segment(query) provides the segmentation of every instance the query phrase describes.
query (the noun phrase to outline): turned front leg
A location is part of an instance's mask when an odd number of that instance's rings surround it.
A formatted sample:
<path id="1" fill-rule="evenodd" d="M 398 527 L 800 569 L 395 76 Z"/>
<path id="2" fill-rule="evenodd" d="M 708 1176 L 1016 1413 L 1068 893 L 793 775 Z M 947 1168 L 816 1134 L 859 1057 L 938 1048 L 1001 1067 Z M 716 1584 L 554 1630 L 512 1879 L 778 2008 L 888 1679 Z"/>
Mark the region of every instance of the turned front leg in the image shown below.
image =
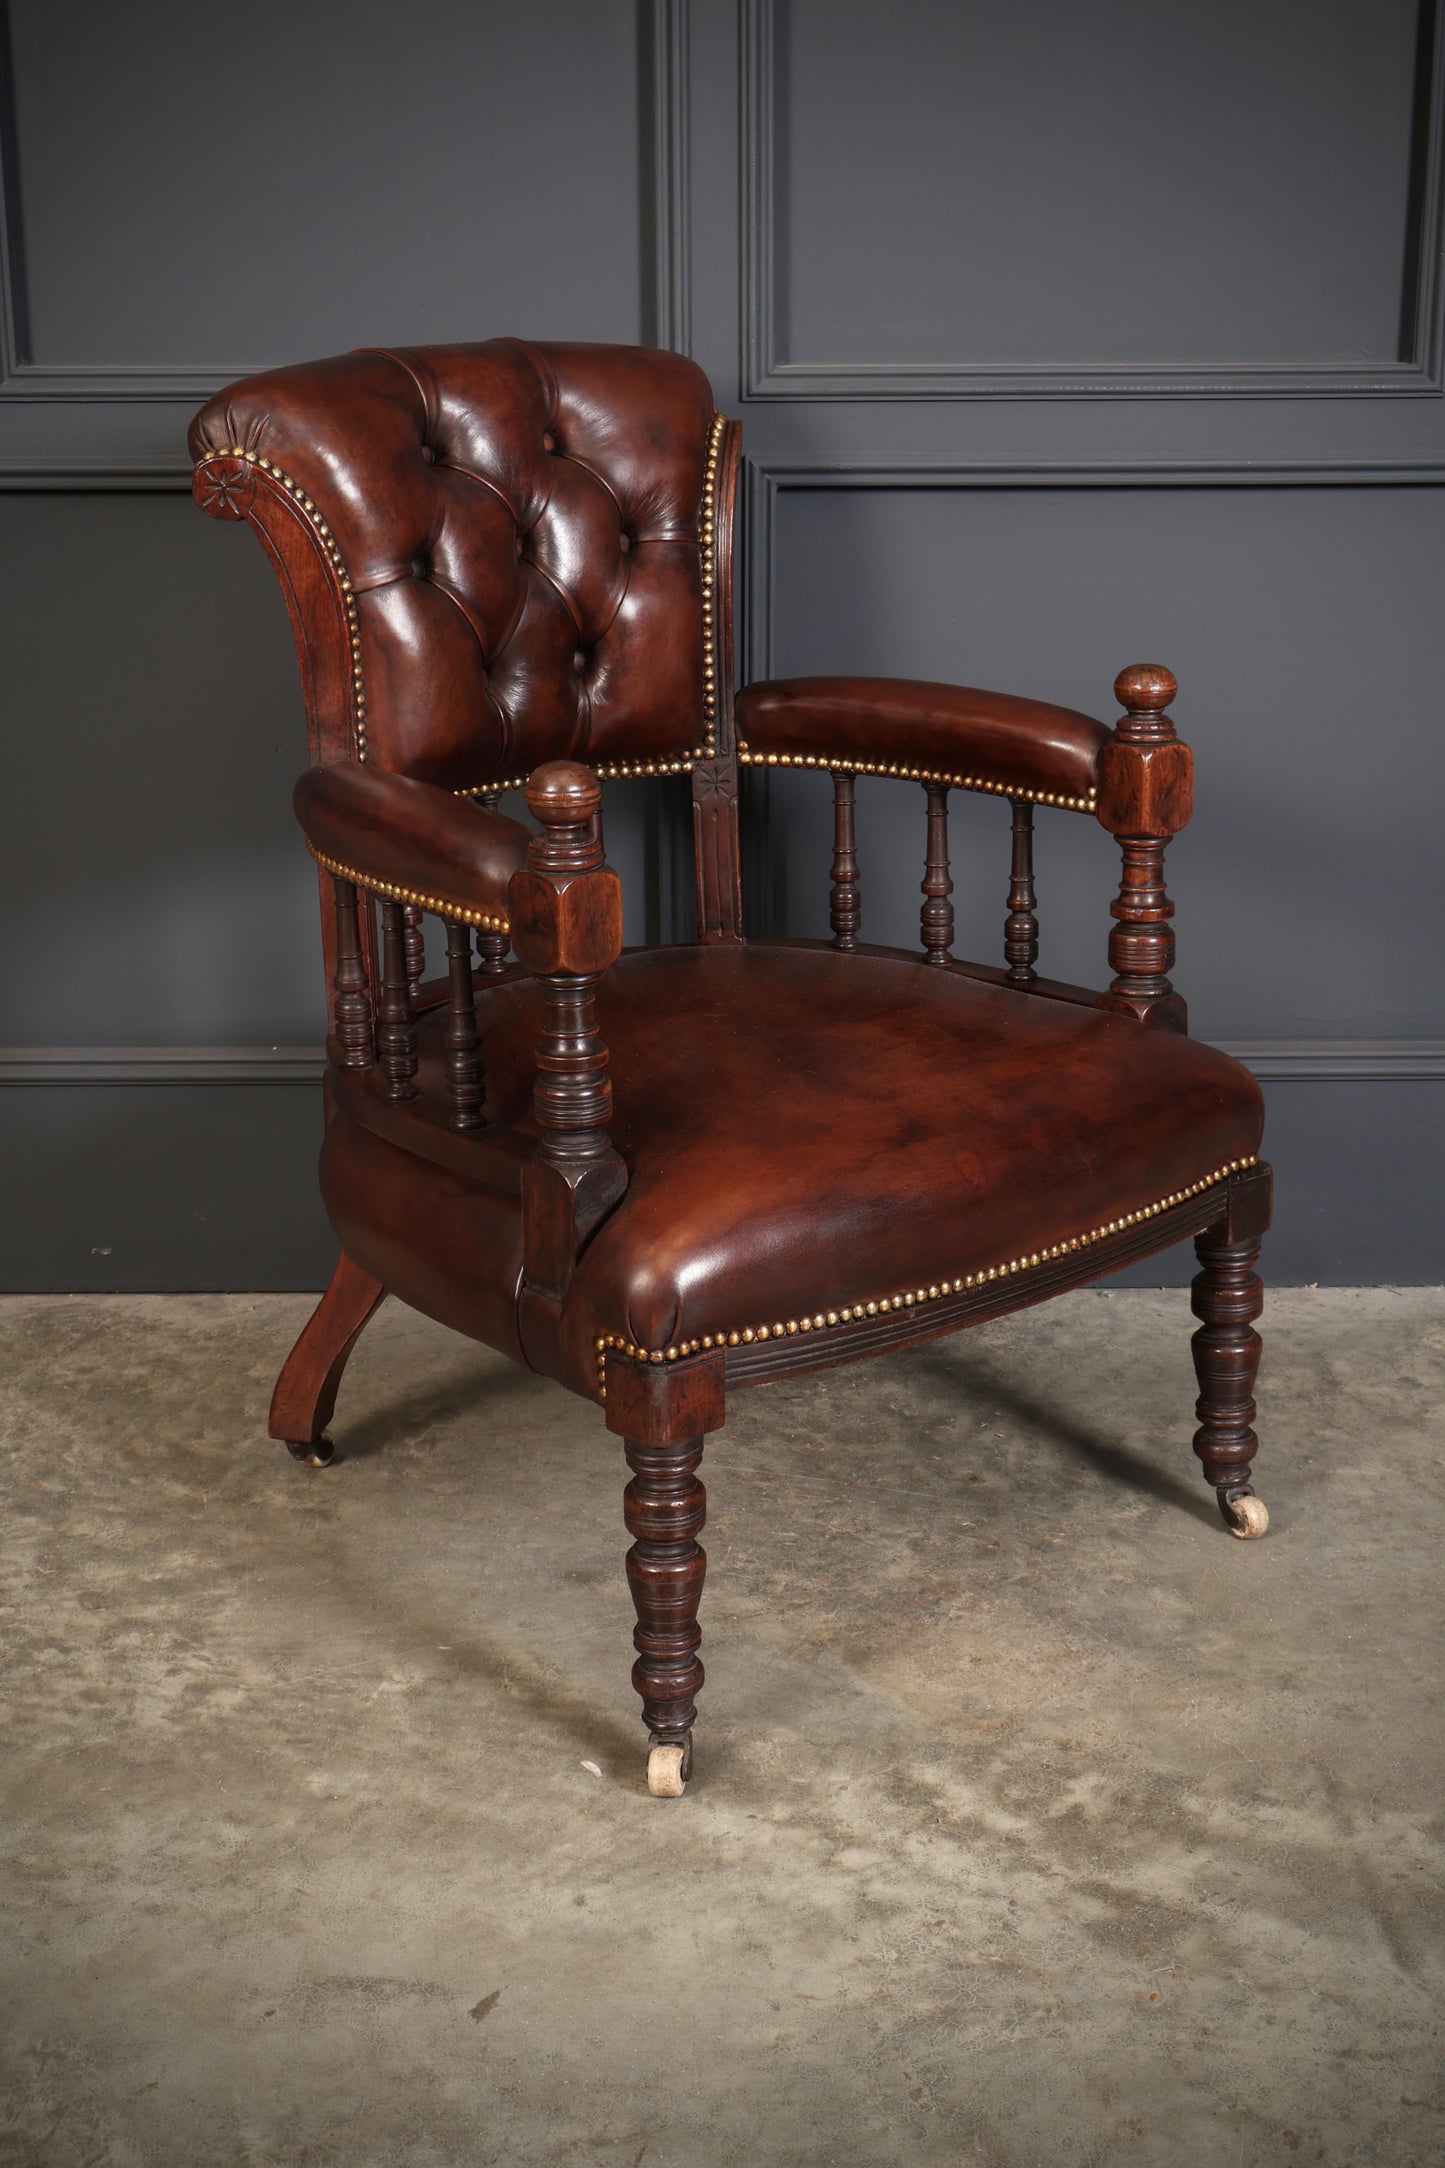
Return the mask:
<path id="1" fill-rule="evenodd" d="M 725 1361 L 718 1351 L 660 1366 L 610 1355 L 605 1358 L 605 1403 L 608 1428 L 621 1436 L 632 1477 L 624 1493 L 624 1521 L 634 1540 L 625 1564 L 637 1620 L 633 1639 L 637 1654 L 632 1676 L 649 1734 L 648 1789 L 656 1796 L 680 1796 L 690 1773 L 696 1698 L 704 1679 L 697 1617 L 707 1560 L 697 1539 L 706 1521 L 706 1495 L 698 1475 L 704 1435 L 722 1427 L 725 1409 Z"/>
<path id="2" fill-rule="evenodd" d="M 1254 1495 L 1250 1476 L 1258 1446 L 1254 1387 L 1262 1350 L 1261 1336 L 1252 1328 L 1263 1307 L 1263 1284 L 1254 1270 L 1262 1248 L 1258 1236 L 1231 1241 L 1227 1224 L 1197 1237 L 1196 1250 L 1201 1269 L 1192 1282 L 1192 1310 L 1202 1322 L 1191 1343 L 1200 1390 L 1196 1411 L 1200 1426 L 1193 1441 L 1207 1480 L 1215 1487 L 1221 1511 L 1231 1530 L 1239 1536 L 1263 1535 L 1268 1525 L 1268 1511 Z"/>
<path id="3" fill-rule="evenodd" d="M 632 1674 L 652 1748 L 681 1748 L 680 1779 L 685 1783 L 691 1766 L 691 1733 L 705 1671 L 698 1654 L 702 1635 L 697 1621 L 707 1558 L 697 1539 L 707 1518 L 705 1489 L 697 1473 L 704 1446 L 701 1437 L 660 1446 L 625 1440 L 626 1461 L 634 1473 L 624 1493 L 624 1519 L 634 1542 L 625 1563 L 637 1620 L 633 1638 L 638 1655 Z"/>

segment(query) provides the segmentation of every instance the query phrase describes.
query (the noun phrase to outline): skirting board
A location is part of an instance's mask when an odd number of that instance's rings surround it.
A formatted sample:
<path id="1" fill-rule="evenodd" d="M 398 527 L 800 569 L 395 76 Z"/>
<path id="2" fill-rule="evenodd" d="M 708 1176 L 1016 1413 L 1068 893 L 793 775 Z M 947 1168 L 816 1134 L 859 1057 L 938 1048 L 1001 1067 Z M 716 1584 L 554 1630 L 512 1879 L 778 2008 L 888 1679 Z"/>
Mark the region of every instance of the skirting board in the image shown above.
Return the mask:
<path id="1" fill-rule="evenodd" d="M 175 1083 L 300 1082 L 318 1080 L 325 1055 L 319 1046 L 177 1047 L 11 1048 L 0 1050 L 0 1084 Z M 1352 1039 L 1324 1041 L 1244 1041 L 1223 1043 L 1222 1049 L 1244 1063 L 1260 1081 L 1376 1081 L 1445 1078 L 1445 1040 Z"/>

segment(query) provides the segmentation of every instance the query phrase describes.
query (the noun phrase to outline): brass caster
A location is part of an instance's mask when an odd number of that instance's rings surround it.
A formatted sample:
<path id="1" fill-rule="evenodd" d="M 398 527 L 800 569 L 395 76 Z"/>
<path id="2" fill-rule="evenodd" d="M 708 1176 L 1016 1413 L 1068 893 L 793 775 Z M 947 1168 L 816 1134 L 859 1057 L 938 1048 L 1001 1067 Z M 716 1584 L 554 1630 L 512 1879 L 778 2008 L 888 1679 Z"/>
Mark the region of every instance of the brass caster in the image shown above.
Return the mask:
<path id="1" fill-rule="evenodd" d="M 647 1787 L 650 1795 L 659 1798 L 674 1798 L 683 1796 L 691 1770 L 691 1745 L 689 1741 L 654 1743 L 649 1750 L 647 1769 Z"/>
<path id="2" fill-rule="evenodd" d="M 294 1460 L 315 1468 L 324 1468 L 330 1464 L 334 1455 L 334 1443 L 329 1434 L 324 1433 L 317 1439 L 309 1442 L 285 1441 L 288 1452 Z"/>
<path id="3" fill-rule="evenodd" d="M 1229 1498 L 1219 1493 L 1221 1509 L 1230 1532 L 1243 1541 L 1264 1536 L 1269 1526 L 1269 1514 L 1264 1502 L 1251 1493 L 1245 1493 Z"/>

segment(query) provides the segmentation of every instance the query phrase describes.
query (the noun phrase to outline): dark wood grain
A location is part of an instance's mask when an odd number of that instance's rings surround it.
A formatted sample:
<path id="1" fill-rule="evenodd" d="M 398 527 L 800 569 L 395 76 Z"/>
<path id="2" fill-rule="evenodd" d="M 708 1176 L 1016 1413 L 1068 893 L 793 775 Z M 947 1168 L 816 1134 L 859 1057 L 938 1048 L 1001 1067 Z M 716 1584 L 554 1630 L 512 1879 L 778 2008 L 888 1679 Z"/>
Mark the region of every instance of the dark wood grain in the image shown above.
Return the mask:
<path id="1" fill-rule="evenodd" d="M 921 938 L 927 962 L 935 966 L 947 964 L 953 942 L 954 914 L 951 899 L 953 889 L 949 861 L 947 816 L 948 790 L 946 786 L 930 783 L 925 786 L 927 805 L 927 844 L 925 876 L 921 885 L 924 902 L 921 913 Z"/>
<path id="2" fill-rule="evenodd" d="M 386 1295 L 385 1286 L 342 1253 L 327 1290 L 284 1364 L 274 1390 L 269 1413 L 269 1436 L 286 1443 L 294 1456 L 323 1466 L 331 1457 L 331 1447 L 324 1434 L 333 1414 L 341 1376 L 357 1339 Z"/>
<path id="3" fill-rule="evenodd" d="M 513 940 L 519 957 L 539 979 L 544 1023 L 535 1051 L 534 1111 L 539 1134 L 537 1154 L 523 1172 L 524 1263 L 527 1282 L 540 1293 L 559 1299 L 565 1294 L 580 1246 L 626 1190 L 626 1170 L 609 1137 L 612 1103 L 608 1053 L 597 1021 L 596 996 L 604 971 L 621 949 L 621 898 L 615 877 L 605 863 L 599 817 L 602 788 L 591 771 L 574 763 L 551 763 L 538 770 L 527 785 L 527 805 L 540 825 L 523 870 L 513 877 L 511 892 Z"/>
<path id="4" fill-rule="evenodd" d="M 382 905 L 383 947 L 382 993 L 378 1013 L 378 1057 L 385 1081 L 386 1096 L 395 1103 L 417 1097 L 416 1075 L 418 1063 L 407 942 L 407 932 L 402 905 L 386 900 Z"/>
<path id="5" fill-rule="evenodd" d="M 1165 886 L 1164 866 L 1167 843 L 1188 821 L 1192 808 L 1192 755 L 1177 735 L 1167 709 L 1178 688 L 1172 673 L 1158 665 L 1135 665 L 1119 674 L 1114 690 L 1126 711 L 1099 756 L 1098 818 L 1119 840 L 1123 864 L 1119 892 L 1110 909 L 1115 923 L 1109 939 L 1109 960 L 1114 977 L 1100 1004 L 1132 1015 L 1156 1028 L 1187 1031 L 1187 1006 L 1169 981 L 1175 958 L 1174 907 Z"/>
<path id="6" fill-rule="evenodd" d="M 463 1132 L 481 1127 L 485 1088 L 480 1054 L 469 929 L 462 923 L 448 919 L 446 924 L 449 982 L 445 1036 L 447 1071 L 447 1092 L 452 1129 Z"/>
<path id="7" fill-rule="evenodd" d="M 1193 1441 L 1207 1480 L 1214 1485 L 1227 1521 L 1231 1504 L 1252 1493 L 1251 1470 L 1258 1447 L 1254 1386 L 1262 1350 L 1261 1337 L 1252 1325 L 1263 1309 L 1263 1284 L 1254 1270 L 1262 1248 L 1258 1235 L 1230 1241 L 1228 1227 L 1215 1226 L 1195 1239 L 1200 1268 L 1192 1283 L 1192 1309 L 1201 1322 L 1191 1342 L 1200 1391 L 1196 1411 L 1200 1426 Z"/>
<path id="8" fill-rule="evenodd" d="M 335 876 L 332 881 L 335 910 L 333 1023 L 340 1067 L 354 1071 L 369 1068 L 373 1060 L 373 1017 L 361 947 L 357 891 L 353 883 Z"/>
<path id="9" fill-rule="evenodd" d="M 413 994 L 425 975 L 426 953 L 424 924 L 425 914 L 420 906 L 406 903 L 403 907 L 404 940 L 407 978 Z"/>
<path id="10" fill-rule="evenodd" d="M 1033 806 L 1024 799 L 1012 800 L 1011 843 L 1011 874 L 1004 934 L 1004 951 L 1009 983 L 1030 987 L 1036 979 L 1035 966 L 1039 947 L 1033 862 Z"/>
<path id="11" fill-rule="evenodd" d="M 627 1577 L 637 1617 L 634 1640 L 637 1656 L 631 1679 L 643 1703 L 642 1718 L 653 1744 L 680 1743 L 684 1748 L 684 1776 L 688 1773 L 697 1695 L 704 1682 L 698 1614 L 706 1570 L 706 1555 L 696 1539 L 706 1522 L 706 1493 L 697 1472 L 704 1449 L 700 1437 L 651 1445 L 627 1439 L 624 1452 L 633 1477 L 624 1490 L 624 1523 L 635 1540 L 626 1557 Z"/>
<path id="12" fill-rule="evenodd" d="M 492 980 L 504 975 L 508 967 L 509 940 L 506 933 L 493 929 L 478 929 L 476 944 L 481 975 Z M 480 802 L 484 810 L 495 813 L 500 809 L 501 794 L 497 792 L 481 793 Z"/>
<path id="13" fill-rule="evenodd" d="M 830 919 L 834 948 L 844 951 L 856 949 L 861 922 L 861 893 L 855 834 L 855 779 L 851 773 L 835 773 L 833 777 L 834 818 L 834 842 L 831 868 Z"/>

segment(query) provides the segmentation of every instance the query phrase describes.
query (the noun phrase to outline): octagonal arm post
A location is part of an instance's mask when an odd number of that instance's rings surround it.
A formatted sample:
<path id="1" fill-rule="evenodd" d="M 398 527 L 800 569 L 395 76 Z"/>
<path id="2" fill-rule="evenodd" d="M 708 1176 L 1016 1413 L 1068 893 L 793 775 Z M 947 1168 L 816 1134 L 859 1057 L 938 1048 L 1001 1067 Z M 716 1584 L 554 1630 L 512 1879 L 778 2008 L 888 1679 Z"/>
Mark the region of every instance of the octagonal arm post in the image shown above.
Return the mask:
<path id="1" fill-rule="evenodd" d="M 593 771 L 577 763 L 553 762 L 536 769 L 525 788 L 528 807 L 541 826 L 508 890 L 512 945 L 520 962 L 536 977 L 543 996 L 543 1028 L 537 1044 L 534 1106 L 539 1132 L 537 1153 L 522 1169 L 524 1279 L 529 1287 L 558 1301 L 565 1294 L 581 1246 L 626 1190 L 626 1169 L 610 1138 L 612 1099 L 607 1050 L 597 1020 L 596 993 L 604 973 L 622 950 L 621 884 L 604 859 L 599 816 L 602 787 Z"/>
<path id="2" fill-rule="evenodd" d="M 1182 1033 L 1187 1030 L 1187 1008 L 1168 977 L 1174 961 L 1173 905 L 1164 882 L 1164 854 L 1169 841 L 1187 824 L 1192 812 L 1192 753 L 1178 736 L 1167 709 L 1178 688 L 1173 673 L 1159 665 L 1133 665 L 1115 680 L 1115 693 L 1125 711 L 1100 754 L 1096 817 L 1119 841 L 1123 861 L 1119 893 L 1110 908 L 1115 924 L 1109 939 L 1109 959 L 1114 975 L 1098 1006 L 1137 1017 L 1150 1026 Z"/>

